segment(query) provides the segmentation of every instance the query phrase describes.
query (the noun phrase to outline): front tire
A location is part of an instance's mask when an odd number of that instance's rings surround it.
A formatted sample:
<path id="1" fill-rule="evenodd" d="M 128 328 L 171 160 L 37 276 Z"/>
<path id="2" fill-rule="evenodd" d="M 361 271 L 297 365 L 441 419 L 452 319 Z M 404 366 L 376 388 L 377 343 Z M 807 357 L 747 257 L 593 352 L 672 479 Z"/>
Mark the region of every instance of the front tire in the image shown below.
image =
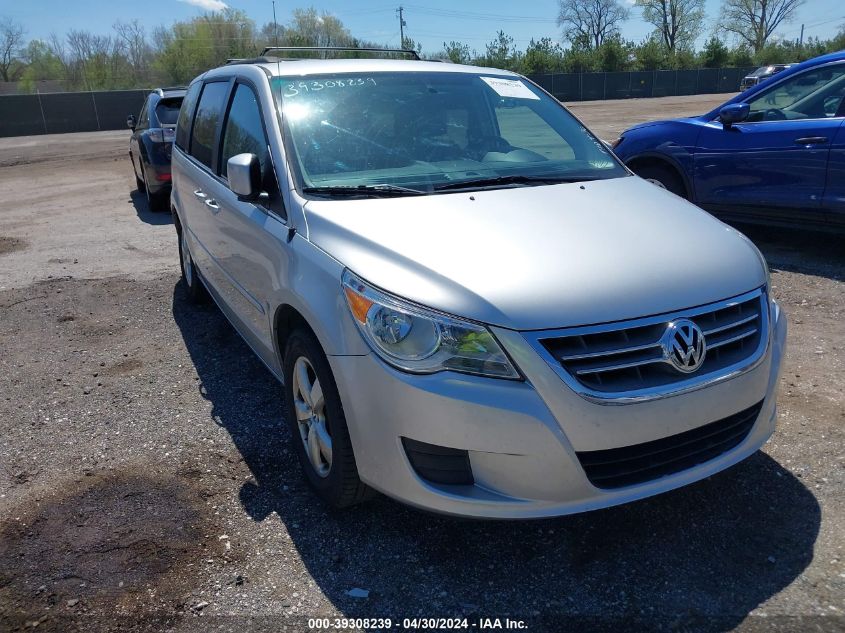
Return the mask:
<path id="1" fill-rule="evenodd" d="M 298 457 L 307 482 L 323 501 L 335 509 L 344 508 L 366 500 L 372 492 L 360 479 L 339 394 L 327 359 L 314 335 L 305 329 L 298 329 L 289 336 L 285 349 L 283 365 L 285 398 L 285 410 L 294 449 Z"/>
<path id="2" fill-rule="evenodd" d="M 683 181 L 680 175 L 671 167 L 659 164 L 651 163 L 638 168 L 633 168 L 633 170 L 638 176 L 655 184 L 685 199 L 689 198 Z"/>

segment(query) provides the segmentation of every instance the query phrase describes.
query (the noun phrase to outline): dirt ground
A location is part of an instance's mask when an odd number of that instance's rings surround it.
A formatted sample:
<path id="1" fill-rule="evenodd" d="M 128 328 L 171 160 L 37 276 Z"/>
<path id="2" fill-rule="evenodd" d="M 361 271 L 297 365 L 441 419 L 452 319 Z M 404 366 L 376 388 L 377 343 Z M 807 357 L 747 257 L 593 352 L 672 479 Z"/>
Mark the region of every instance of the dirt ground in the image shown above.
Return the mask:
<path id="1" fill-rule="evenodd" d="M 461 521 L 420 513 L 383 498 L 343 513 L 329 513 L 305 487 L 288 444 L 279 386 L 213 306 L 195 308 L 187 303 L 179 278 L 175 234 L 168 215 L 151 213 L 136 190 L 126 155 L 128 132 L 0 139 L 0 630 L 99 631 L 310 631 L 308 617 L 353 618 L 469 617 L 523 620 L 528 630 L 845 631 L 845 453 L 845 251 L 841 237 L 747 228 L 772 267 L 773 292 L 790 318 L 788 353 L 780 389 L 778 432 L 763 450 L 730 470 L 681 490 L 622 507 L 552 520 L 510 523 Z M 714 96 L 573 104 L 573 110 L 606 139 L 639 120 L 704 112 L 724 99 Z M 352 597 L 353 588 L 369 591 L 367 598 Z"/>

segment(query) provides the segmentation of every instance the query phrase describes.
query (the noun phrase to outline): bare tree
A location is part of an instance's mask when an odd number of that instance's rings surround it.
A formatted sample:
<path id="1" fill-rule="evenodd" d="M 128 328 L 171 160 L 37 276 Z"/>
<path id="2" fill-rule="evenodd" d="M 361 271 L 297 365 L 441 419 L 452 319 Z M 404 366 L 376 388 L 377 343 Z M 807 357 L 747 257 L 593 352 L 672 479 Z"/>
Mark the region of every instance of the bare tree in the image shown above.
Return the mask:
<path id="1" fill-rule="evenodd" d="M 25 31 L 21 25 L 8 17 L 0 19 L 0 78 L 6 82 L 14 80 L 11 70 L 23 45 Z"/>
<path id="2" fill-rule="evenodd" d="M 559 9 L 558 23 L 564 30 L 564 35 L 571 43 L 589 48 L 599 48 L 606 39 L 619 33 L 619 25 L 629 18 L 629 12 L 619 0 L 559 0 Z"/>
<path id="3" fill-rule="evenodd" d="M 117 21 L 113 27 L 122 44 L 133 74 L 133 79 L 137 82 L 139 78 L 147 72 L 152 55 L 152 51 L 148 42 L 144 27 L 136 19 L 128 23 Z"/>
<path id="4" fill-rule="evenodd" d="M 691 47 L 703 30 L 705 13 L 705 0 L 635 0 L 636 6 L 642 7 L 642 16 L 643 20 L 653 25 L 657 35 L 668 50 L 673 53 L 679 48 Z"/>
<path id="5" fill-rule="evenodd" d="M 798 8 L 804 4 L 805 0 L 723 0 L 719 25 L 725 30 L 734 34 L 754 49 L 755 53 L 760 51 L 765 46 L 768 39 L 782 22 L 789 22 Z"/>

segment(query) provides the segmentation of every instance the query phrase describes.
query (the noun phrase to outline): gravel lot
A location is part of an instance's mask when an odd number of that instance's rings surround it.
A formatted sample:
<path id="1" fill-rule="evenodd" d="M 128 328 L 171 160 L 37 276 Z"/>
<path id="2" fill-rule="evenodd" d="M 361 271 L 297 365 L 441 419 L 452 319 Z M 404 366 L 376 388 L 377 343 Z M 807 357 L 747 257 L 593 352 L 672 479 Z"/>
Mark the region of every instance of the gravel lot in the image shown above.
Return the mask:
<path id="1" fill-rule="evenodd" d="M 519 618 L 533 631 L 590 630 L 756 631 L 845 630 L 845 498 L 843 494 L 845 399 L 845 254 L 842 238 L 748 228 L 773 269 L 773 291 L 790 318 L 789 349 L 781 386 L 779 430 L 764 450 L 726 472 L 682 490 L 626 506 L 553 520 L 517 523 L 468 522 L 423 514 L 383 498 L 341 514 L 328 513 L 303 485 L 283 421 L 280 388 L 214 307 L 191 308 L 179 282 L 175 234 L 168 215 L 151 213 L 136 190 L 126 154 L 128 131 L 0 140 L 0 630 L 107 631 L 308 630 L 307 617 L 460 617 Z M 643 118 L 678 116 L 708 110 L 724 98 L 712 96 L 573 104 L 573 110 L 606 139 Z M 367 599 L 348 595 L 355 588 L 369 591 Z"/>

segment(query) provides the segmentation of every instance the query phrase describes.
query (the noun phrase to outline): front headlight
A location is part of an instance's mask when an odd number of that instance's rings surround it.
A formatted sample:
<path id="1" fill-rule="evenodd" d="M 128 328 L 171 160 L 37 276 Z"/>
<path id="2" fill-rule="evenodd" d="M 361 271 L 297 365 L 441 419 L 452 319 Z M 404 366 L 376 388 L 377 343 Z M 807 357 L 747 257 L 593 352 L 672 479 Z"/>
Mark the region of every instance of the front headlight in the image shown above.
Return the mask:
<path id="1" fill-rule="evenodd" d="M 342 279 L 343 291 L 354 320 L 364 337 L 376 353 L 386 362 L 402 370 L 418 373 L 431 373 L 448 370 L 502 378 L 519 379 L 519 374 L 492 335 L 485 327 L 431 311 L 375 289 L 346 269 Z"/>

